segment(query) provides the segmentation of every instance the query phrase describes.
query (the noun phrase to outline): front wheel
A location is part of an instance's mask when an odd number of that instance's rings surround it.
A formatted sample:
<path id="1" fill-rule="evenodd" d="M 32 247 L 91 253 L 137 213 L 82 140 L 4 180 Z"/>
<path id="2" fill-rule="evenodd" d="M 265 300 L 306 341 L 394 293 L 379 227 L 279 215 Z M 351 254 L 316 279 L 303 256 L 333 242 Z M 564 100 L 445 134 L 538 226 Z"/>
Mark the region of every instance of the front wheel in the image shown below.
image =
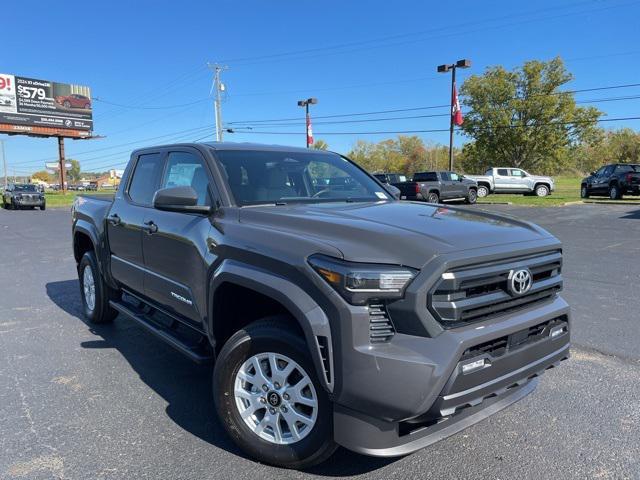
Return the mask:
<path id="1" fill-rule="evenodd" d="M 83 309 L 86 318 L 92 323 L 99 324 L 112 322 L 119 313 L 109 305 L 109 300 L 115 298 L 116 292 L 107 285 L 104 280 L 99 271 L 96 258 L 93 251 L 89 251 L 84 254 L 78 266 L 78 274 L 80 282 L 80 290 Z"/>
<path id="2" fill-rule="evenodd" d="M 482 198 L 483 198 L 489 195 L 489 188 L 483 185 L 479 185 L 477 191 L 477 197 Z"/>
<path id="3" fill-rule="evenodd" d="M 477 193 L 475 189 L 469 189 L 469 191 L 465 201 L 468 204 L 475 204 L 477 200 Z"/>
<path id="4" fill-rule="evenodd" d="M 43 211 L 46 209 L 46 204 L 44 204 L 40 206 L 40 210 Z"/>
<path id="5" fill-rule="evenodd" d="M 580 196 L 585 199 L 588 198 L 589 198 L 589 191 L 586 185 L 583 185 L 581 188 Z"/>
<path id="6" fill-rule="evenodd" d="M 536 187 L 535 192 L 538 197 L 546 197 L 549 193 L 549 188 L 545 185 L 540 185 Z"/>
<path id="7" fill-rule="evenodd" d="M 439 197 L 438 193 L 434 192 L 430 192 L 427 197 L 427 202 L 430 203 L 435 204 L 439 203 Z"/>
<path id="8" fill-rule="evenodd" d="M 333 422 L 331 405 L 327 394 L 319 382 L 305 342 L 302 337 L 290 332 L 290 325 L 284 318 L 272 317 L 255 322 L 232 336 L 226 343 L 217 359 L 214 372 L 213 391 L 218 414 L 228 434 L 242 449 L 260 461 L 285 468 L 306 468 L 322 462 L 331 456 L 337 447 L 333 440 Z"/>

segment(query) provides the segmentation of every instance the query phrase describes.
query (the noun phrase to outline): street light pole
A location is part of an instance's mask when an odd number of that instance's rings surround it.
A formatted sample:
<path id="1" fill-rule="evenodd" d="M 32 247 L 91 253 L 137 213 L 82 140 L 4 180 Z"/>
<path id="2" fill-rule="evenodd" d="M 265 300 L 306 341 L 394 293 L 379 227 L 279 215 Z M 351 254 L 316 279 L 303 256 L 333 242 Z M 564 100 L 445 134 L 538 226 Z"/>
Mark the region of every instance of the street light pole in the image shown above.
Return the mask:
<path id="1" fill-rule="evenodd" d="M 309 148 L 313 141 L 310 135 L 310 128 L 311 122 L 309 110 L 309 105 L 313 104 L 317 104 L 318 102 L 317 98 L 312 97 L 305 100 L 297 101 L 298 106 L 305 107 L 305 128 L 306 148 Z"/>
<path id="2" fill-rule="evenodd" d="M 453 64 L 449 64 L 439 65 L 437 68 L 437 72 L 444 73 L 451 71 L 451 89 L 450 112 L 450 127 L 449 150 L 449 170 L 453 172 L 453 149 L 454 127 L 454 110 L 455 93 L 456 71 L 457 68 L 469 68 L 471 65 L 471 61 L 467 59 L 462 59 Z"/>

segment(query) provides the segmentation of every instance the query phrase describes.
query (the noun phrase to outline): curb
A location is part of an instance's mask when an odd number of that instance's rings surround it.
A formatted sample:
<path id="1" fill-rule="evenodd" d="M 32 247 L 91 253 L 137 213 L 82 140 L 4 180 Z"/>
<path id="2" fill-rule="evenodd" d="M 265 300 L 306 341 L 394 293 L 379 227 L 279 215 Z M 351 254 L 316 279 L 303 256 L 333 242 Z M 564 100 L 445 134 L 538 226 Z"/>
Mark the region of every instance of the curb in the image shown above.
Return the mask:
<path id="1" fill-rule="evenodd" d="M 510 202 L 487 202 L 483 201 L 481 202 L 477 202 L 477 204 L 482 205 L 511 205 L 514 203 Z"/>
<path id="2" fill-rule="evenodd" d="M 630 201 L 610 201 L 602 200 L 604 201 L 590 200 L 583 200 L 582 203 L 587 204 L 594 204 L 615 205 L 626 205 L 639 206 L 640 208 L 640 201 L 634 201 L 636 202 Z"/>

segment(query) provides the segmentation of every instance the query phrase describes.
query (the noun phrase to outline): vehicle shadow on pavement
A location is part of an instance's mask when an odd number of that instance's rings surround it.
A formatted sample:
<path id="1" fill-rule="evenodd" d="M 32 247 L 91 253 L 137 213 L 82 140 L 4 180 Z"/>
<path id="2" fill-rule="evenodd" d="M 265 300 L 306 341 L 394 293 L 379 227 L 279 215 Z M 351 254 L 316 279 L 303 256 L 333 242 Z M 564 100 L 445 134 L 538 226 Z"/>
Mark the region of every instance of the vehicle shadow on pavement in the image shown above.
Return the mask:
<path id="1" fill-rule="evenodd" d="M 640 220 L 640 210 L 636 210 L 628 212 L 627 213 L 619 218 L 623 219 L 635 219 Z"/>
<path id="2" fill-rule="evenodd" d="M 214 446 L 242 458 L 248 458 L 229 438 L 218 421 L 212 399 L 211 367 L 195 364 L 135 324 L 120 315 L 113 324 L 94 325 L 87 322 L 82 313 L 78 279 L 46 283 L 47 296 L 65 312 L 83 322 L 98 339 L 81 342 L 82 347 L 88 349 L 115 349 L 123 356 L 142 380 L 167 402 L 166 413 L 178 426 Z M 333 457 L 322 465 L 310 469 L 309 473 L 324 476 L 349 476 L 367 473 L 393 463 L 395 459 L 374 458 L 356 454 L 340 448 Z"/>

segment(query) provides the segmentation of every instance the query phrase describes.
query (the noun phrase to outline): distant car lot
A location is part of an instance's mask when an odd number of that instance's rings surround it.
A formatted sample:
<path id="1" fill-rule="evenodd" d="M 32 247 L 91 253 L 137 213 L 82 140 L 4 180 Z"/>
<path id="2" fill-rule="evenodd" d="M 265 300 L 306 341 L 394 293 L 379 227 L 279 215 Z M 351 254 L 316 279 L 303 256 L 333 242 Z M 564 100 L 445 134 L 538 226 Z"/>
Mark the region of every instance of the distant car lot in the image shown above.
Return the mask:
<path id="1" fill-rule="evenodd" d="M 91 327 L 82 321 L 76 272 L 70 245 L 70 217 L 68 208 L 39 211 L 0 211 L 0 258 L 2 262 L 0 298 L 0 432 L 0 478 L 50 479 L 121 478 L 308 478 L 322 476 L 369 478 L 638 478 L 640 467 L 640 413 L 636 405 L 640 392 L 639 296 L 636 288 L 640 278 L 640 206 L 586 205 L 542 209 L 495 205 L 463 208 L 485 208 L 535 221 L 563 240 L 565 256 L 565 296 L 574 309 L 573 358 L 560 369 L 548 372 L 537 391 L 516 405 L 459 434 L 408 457 L 392 460 L 364 457 L 341 450 L 330 462 L 308 473 L 284 471 L 258 464 L 240 455 L 214 418 L 209 369 L 197 367 L 122 317 L 113 326 Z"/>

